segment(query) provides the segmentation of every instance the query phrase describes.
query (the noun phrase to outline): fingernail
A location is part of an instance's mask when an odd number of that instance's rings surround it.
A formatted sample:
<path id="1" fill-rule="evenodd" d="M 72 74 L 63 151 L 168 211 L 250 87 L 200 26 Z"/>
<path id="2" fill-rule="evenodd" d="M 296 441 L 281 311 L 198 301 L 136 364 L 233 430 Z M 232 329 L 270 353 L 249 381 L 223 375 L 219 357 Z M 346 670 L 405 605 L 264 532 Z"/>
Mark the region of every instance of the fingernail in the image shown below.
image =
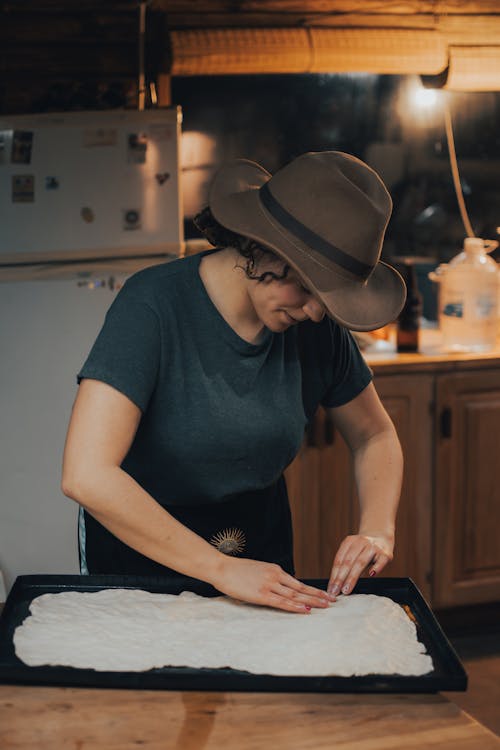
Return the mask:
<path id="1" fill-rule="evenodd" d="M 371 570 L 373 571 L 370 571 L 369 576 L 372 577 L 376 575 L 376 571 L 375 570 Z"/>
<path id="2" fill-rule="evenodd" d="M 342 588 L 342 592 L 345 594 L 349 593 L 350 586 L 347 584 Z"/>
<path id="3" fill-rule="evenodd" d="M 340 588 L 338 584 L 333 584 L 328 590 L 331 595 L 335 596 L 339 593 L 340 589 Z"/>
<path id="4" fill-rule="evenodd" d="M 304 605 L 306 610 L 309 612 L 311 611 L 311 606 L 307 605 Z"/>

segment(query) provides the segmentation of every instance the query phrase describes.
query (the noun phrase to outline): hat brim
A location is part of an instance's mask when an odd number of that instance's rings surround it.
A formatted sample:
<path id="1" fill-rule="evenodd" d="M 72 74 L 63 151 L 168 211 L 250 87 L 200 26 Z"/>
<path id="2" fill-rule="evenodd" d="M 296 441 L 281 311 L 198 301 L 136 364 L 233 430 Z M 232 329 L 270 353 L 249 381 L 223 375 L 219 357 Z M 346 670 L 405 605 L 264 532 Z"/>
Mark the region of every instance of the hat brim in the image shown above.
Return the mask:
<path id="1" fill-rule="evenodd" d="M 406 287 L 400 274 L 388 264 L 379 261 L 367 281 L 363 281 L 340 268 L 306 245 L 276 222 L 262 205 L 258 189 L 271 178 L 270 174 L 256 163 L 245 160 L 239 160 L 220 168 L 209 191 L 209 206 L 216 220 L 230 230 L 261 243 L 274 252 L 294 269 L 309 289 L 326 308 L 328 315 L 347 328 L 357 331 L 367 331 L 379 328 L 396 319 L 404 304 L 406 297 Z"/>

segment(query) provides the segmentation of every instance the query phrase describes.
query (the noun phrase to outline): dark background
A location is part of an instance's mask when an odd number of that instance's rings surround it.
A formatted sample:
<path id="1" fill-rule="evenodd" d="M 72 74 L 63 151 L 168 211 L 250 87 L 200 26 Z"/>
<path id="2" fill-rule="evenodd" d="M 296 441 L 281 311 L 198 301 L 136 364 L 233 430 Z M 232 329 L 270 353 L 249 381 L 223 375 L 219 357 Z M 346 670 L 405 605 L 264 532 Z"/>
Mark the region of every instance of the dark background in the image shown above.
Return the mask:
<path id="1" fill-rule="evenodd" d="M 464 199 L 475 236 L 498 240 L 500 223 L 500 92 L 451 92 L 435 90 L 435 106 L 424 109 L 414 103 L 415 92 L 424 90 L 419 75 L 398 75 L 355 74 L 191 76 L 171 78 L 171 104 L 183 107 L 182 173 L 186 239 L 200 237 L 191 219 L 206 203 L 208 185 L 217 167 L 225 161 L 243 156 L 259 163 L 272 173 L 306 150 L 342 149 L 368 162 L 382 176 L 392 195 L 394 206 L 384 242 L 383 258 L 390 262 L 403 255 L 416 259 L 417 275 L 424 298 L 424 316 L 436 318 L 436 290 L 426 274 L 441 262 L 446 262 L 460 252 L 466 232 L 459 211 L 450 165 L 443 109 L 445 101 L 450 110 Z M 99 110 L 137 107 L 137 81 L 106 76 L 106 80 L 45 80 L 42 87 L 0 88 L 0 113 Z M 491 256 L 500 261 L 499 248 Z"/>
<path id="2" fill-rule="evenodd" d="M 459 93 L 436 91 L 436 106 L 426 111 L 414 106 L 410 95 L 420 84 L 419 76 L 391 76 L 360 74 L 300 75 L 233 76 L 174 78 L 172 82 L 172 103 L 182 105 L 184 133 L 192 131 L 210 136 L 215 144 L 208 163 L 199 163 L 206 182 L 217 165 L 228 158 L 243 157 L 255 160 L 271 172 L 305 151 L 334 149 L 347 151 L 365 160 L 380 172 L 391 192 L 394 203 L 393 215 L 388 228 L 385 254 L 422 256 L 442 261 L 448 260 L 460 250 L 465 234 L 452 181 L 442 104 L 445 97 L 451 112 L 462 185 L 468 213 L 476 235 L 496 239 L 500 218 L 500 97 L 498 92 Z M 186 237 L 196 236 L 196 231 L 187 215 Z M 199 199 L 203 203 L 203 188 Z"/>

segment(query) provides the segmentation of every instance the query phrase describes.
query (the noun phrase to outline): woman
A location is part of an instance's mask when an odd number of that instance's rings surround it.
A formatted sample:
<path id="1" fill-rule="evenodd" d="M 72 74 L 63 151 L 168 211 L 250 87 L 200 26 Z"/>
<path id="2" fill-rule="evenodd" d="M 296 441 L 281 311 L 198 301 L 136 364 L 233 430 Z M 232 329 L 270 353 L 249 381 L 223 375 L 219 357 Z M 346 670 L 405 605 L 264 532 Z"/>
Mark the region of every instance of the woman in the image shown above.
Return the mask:
<path id="1" fill-rule="evenodd" d="M 395 270 L 380 261 L 382 241 L 391 210 L 390 196 L 377 174 L 361 161 L 340 151 L 303 154 L 272 176 L 253 161 L 239 160 L 220 168 L 211 186 L 207 210 L 199 216 L 199 225 L 217 249 L 140 271 L 127 282 L 115 300 L 91 352 L 78 377 L 79 387 L 65 445 L 62 491 L 80 504 L 80 548 L 82 572 L 157 575 L 174 572 L 206 581 L 220 591 L 241 600 L 299 613 L 326 606 L 341 591 L 348 594 L 368 564 L 372 575 L 381 571 L 393 555 L 395 517 L 401 487 L 402 457 L 396 433 L 371 384 L 371 374 L 347 329 L 371 330 L 395 319 L 405 300 L 404 284 Z M 299 450 L 306 424 L 320 404 L 332 411 L 334 420 L 353 452 L 361 515 L 359 532 L 346 538 L 335 555 L 327 592 L 301 583 L 293 575 L 291 520 L 283 472 Z"/>

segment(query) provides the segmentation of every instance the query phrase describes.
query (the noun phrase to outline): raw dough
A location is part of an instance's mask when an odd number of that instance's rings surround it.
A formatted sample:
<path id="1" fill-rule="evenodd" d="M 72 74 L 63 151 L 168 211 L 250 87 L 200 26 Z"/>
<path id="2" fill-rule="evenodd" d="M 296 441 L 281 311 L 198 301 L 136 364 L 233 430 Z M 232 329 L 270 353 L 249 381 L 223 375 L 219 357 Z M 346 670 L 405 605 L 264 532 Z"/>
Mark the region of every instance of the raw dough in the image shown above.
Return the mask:
<path id="1" fill-rule="evenodd" d="M 15 631 L 14 642 L 17 656 L 29 666 L 60 665 L 100 671 L 145 671 L 156 667 L 175 666 L 218 668 L 229 667 L 258 674 L 307 676 L 387 674 L 422 675 L 433 670 L 432 660 L 417 638 L 415 625 L 400 606 L 388 598 L 374 595 L 353 595 L 341 597 L 326 609 L 313 609 L 310 615 L 301 615 L 243 603 L 224 596 L 209 599 L 186 591 L 179 595 L 155 594 L 141 590 L 107 589 L 95 593 L 69 592 L 42 595 L 31 602 L 30 615 Z"/>

